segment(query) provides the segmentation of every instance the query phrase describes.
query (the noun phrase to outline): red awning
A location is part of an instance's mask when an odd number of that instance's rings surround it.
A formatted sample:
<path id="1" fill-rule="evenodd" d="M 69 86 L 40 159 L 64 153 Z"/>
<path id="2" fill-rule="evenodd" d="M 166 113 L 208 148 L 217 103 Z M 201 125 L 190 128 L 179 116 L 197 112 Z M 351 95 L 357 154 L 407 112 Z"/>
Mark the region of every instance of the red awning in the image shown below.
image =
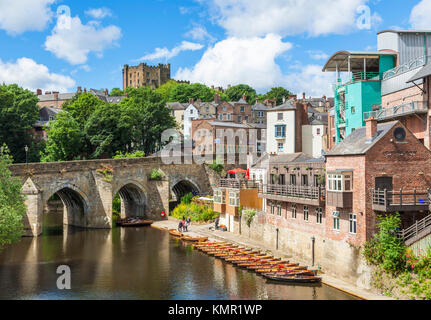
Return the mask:
<path id="1" fill-rule="evenodd" d="M 233 169 L 228 171 L 227 173 L 233 174 L 242 173 L 247 173 L 247 171 L 243 169 L 237 168 L 238 169 Z"/>

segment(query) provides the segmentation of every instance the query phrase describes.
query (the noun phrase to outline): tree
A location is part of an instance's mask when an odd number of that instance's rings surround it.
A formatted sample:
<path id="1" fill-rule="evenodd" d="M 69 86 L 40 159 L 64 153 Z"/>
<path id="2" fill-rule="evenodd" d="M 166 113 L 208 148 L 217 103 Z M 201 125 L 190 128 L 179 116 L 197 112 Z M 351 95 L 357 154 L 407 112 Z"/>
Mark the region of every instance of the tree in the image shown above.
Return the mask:
<path id="1" fill-rule="evenodd" d="M 0 149 L 0 249 L 6 245 L 18 241 L 24 233 L 23 220 L 26 214 L 26 209 L 25 200 L 21 193 L 21 181 L 17 178 L 13 178 L 9 169 L 8 168 L 12 163 L 12 158 L 6 145 L 3 145 Z"/>
<path id="2" fill-rule="evenodd" d="M 48 127 L 46 128 L 48 136 L 45 149 L 42 153 L 42 161 L 45 162 L 68 161 L 82 159 L 86 158 L 85 157 L 86 146 L 83 132 L 78 121 L 73 118 L 68 112 L 63 111 L 63 112 L 58 113 L 56 119 L 50 122 Z"/>
<path id="3" fill-rule="evenodd" d="M 0 141 L 7 144 L 13 157 L 16 162 L 25 162 L 26 159 L 25 146 L 32 146 L 31 151 L 37 150 L 33 145 L 34 141 L 30 133 L 32 126 L 39 118 L 39 109 L 37 105 L 38 99 L 36 95 L 30 91 L 22 88 L 15 84 L 7 85 L 0 85 Z M 29 153 L 29 161 L 39 161 L 37 152 Z"/>
<path id="4" fill-rule="evenodd" d="M 133 149 L 128 152 L 137 151 L 143 151 L 146 155 L 150 155 L 162 147 L 160 144 L 162 132 L 165 130 L 176 127 L 175 119 L 171 116 L 171 111 L 166 107 L 165 102 L 160 94 L 147 87 L 142 87 L 138 88 L 128 88 L 128 98 L 122 100 L 122 101 L 119 105 L 135 120 L 135 124 L 133 134 Z"/>
<path id="5" fill-rule="evenodd" d="M 276 87 L 274 88 L 273 88 L 262 97 L 265 99 L 276 99 L 276 104 L 279 105 L 283 104 L 283 98 L 284 96 L 287 100 L 291 93 L 291 92 L 286 89 L 282 87 Z"/>
<path id="6" fill-rule="evenodd" d="M 182 103 L 188 103 L 190 98 L 196 101 L 199 99 L 204 102 L 208 102 L 213 101 L 214 95 L 211 89 L 206 86 L 202 84 L 197 83 L 191 84 L 182 83 L 173 88 L 170 92 L 169 101 L 174 102 L 174 101 Z"/>
<path id="7" fill-rule="evenodd" d="M 256 95 L 256 90 L 249 86 L 250 85 L 242 84 L 238 84 L 240 85 L 233 86 L 226 90 L 225 94 L 226 93 L 230 100 L 230 101 L 235 102 L 240 100 L 245 93 L 247 100 L 248 104 L 254 104 L 256 100 L 257 94 Z"/>
<path id="8" fill-rule="evenodd" d="M 97 108 L 106 104 L 106 103 L 96 97 L 90 93 L 80 93 L 73 99 L 70 102 L 63 105 L 63 110 L 67 111 L 70 115 L 70 116 L 76 120 L 82 129 L 84 129 L 85 124 L 91 115 Z"/>
<path id="9" fill-rule="evenodd" d="M 165 101 L 170 102 L 176 102 L 170 100 L 170 93 L 173 89 L 179 85 L 180 84 L 176 81 L 174 80 L 170 80 L 156 89 L 157 94 L 158 93 L 161 94 L 161 95 Z"/>
<path id="10" fill-rule="evenodd" d="M 118 88 L 113 88 L 110 93 L 109 96 L 123 96 L 124 94 L 123 90 L 122 90 Z"/>
<path id="11" fill-rule="evenodd" d="M 118 152 L 126 152 L 132 149 L 133 135 L 134 128 L 138 125 L 133 113 L 124 108 L 119 107 L 113 104 L 108 104 L 98 107 L 87 121 L 84 128 L 85 135 L 91 146 L 91 151 L 90 158 L 96 159 L 99 158 L 112 158 Z"/>

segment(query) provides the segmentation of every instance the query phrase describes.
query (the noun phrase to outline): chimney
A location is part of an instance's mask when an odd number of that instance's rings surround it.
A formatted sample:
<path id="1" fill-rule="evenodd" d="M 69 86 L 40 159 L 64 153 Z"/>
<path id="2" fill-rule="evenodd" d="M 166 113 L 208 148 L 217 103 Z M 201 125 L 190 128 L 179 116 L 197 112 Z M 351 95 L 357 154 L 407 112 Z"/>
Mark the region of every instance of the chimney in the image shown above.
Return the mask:
<path id="1" fill-rule="evenodd" d="M 231 85 L 229 83 L 227 87 L 229 90 L 231 87 Z"/>
<path id="2" fill-rule="evenodd" d="M 59 92 L 53 92 L 54 98 L 54 100 L 58 100 L 59 98 Z"/>
<path id="3" fill-rule="evenodd" d="M 366 119 L 366 138 L 367 140 L 371 140 L 376 136 L 377 132 L 377 121 L 374 117 L 370 117 L 367 121 Z"/>
<path id="4" fill-rule="evenodd" d="M 202 102 L 200 98 L 198 98 L 197 103 L 200 104 L 202 103 L 200 102 Z"/>
<path id="5" fill-rule="evenodd" d="M 214 101 L 216 104 L 220 104 L 220 99 L 221 101 L 220 96 L 218 93 L 215 93 L 214 96 Z"/>
<path id="6" fill-rule="evenodd" d="M 283 103 L 284 105 L 286 102 L 286 98 L 284 95 L 282 99 Z"/>
<path id="7" fill-rule="evenodd" d="M 42 95 L 42 90 L 41 89 L 37 89 L 36 94 L 36 95 L 40 96 L 38 95 Z"/>
<path id="8" fill-rule="evenodd" d="M 326 101 L 327 99 L 326 95 L 323 95 L 323 100 Z"/>
<path id="9" fill-rule="evenodd" d="M 258 104 L 258 98 L 256 98 L 256 100 L 255 104 Z"/>
<path id="10" fill-rule="evenodd" d="M 107 96 L 109 95 L 109 92 L 107 88 L 106 88 L 104 92 L 106 97 Z"/>
<path id="11" fill-rule="evenodd" d="M 51 94 L 51 91 L 47 91 L 46 90 L 45 95 L 47 95 Z"/>
<path id="12" fill-rule="evenodd" d="M 189 98 L 189 104 L 193 104 L 194 103 L 194 99 L 193 98 Z"/>
<path id="13" fill-rule="evenodd" d="M 84 93 L 87 93 L 87 89 L 85 87 L 84 89 Z"/>
<path id="14" fill-rule="evenodd" d="M 82 88 L 83 87 L 79 86 L 77 88 L 77 93 L 82 93 Z"/>
<path id="15" fill-rule="evenodd" d="M 307 99 L 306 98 L 306 93 L 304 91 L 302 95 L 303 95 L 303 100 Z"/>

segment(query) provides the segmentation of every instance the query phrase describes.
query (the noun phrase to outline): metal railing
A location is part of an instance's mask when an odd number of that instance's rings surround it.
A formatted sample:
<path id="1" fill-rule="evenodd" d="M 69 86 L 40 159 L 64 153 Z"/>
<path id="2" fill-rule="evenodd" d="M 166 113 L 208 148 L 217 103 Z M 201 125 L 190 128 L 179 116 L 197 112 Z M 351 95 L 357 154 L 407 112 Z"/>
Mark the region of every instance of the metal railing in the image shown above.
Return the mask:
<path id="1" fill-rule="evenodd" d="M 262 185 L 260 181 L 243 179 L 224 179 L 224 178 L 219 180 L 219 187 L 223 188 L 242 189 L 255 189 Z"/>
<path id="2" fill-rule="evenodd" d="M 351 80 L 354 81 L 379 81 L 382 79 L 381 74 L 382 73 L 374 72 L 353 72 L 352 75 Z"/>
<path id="3" fill-rule="evenodd" d="M 427 215 L 424 219 L 417 221 L 411 226 L 398 232 L 398 237 L 401 238 L 405 243 L 409 240 L 416 242 L 413 240 L 418 240 L 420 239 L 416 239 L 419 235 L 422 232 L 426 229 L 431 228 L 431 215 Z"/>
<path id="4" fill-rule="evenodd" d="M 422 57 L 415 58 L 404 64 L 389 70 L 383 73 L 382 78 L 382 80 L 386 80 L 399 75 L 407 72 L 416 68 L 426 65 L 428 61 L 431 61 L 431 56 L 420 56 Z"/>
<path id="5" fill-rule="evenodd" d="M 369 117 L 373 117 L 377 120 L 383 120 L 387 119 L 394 118 L 410 114 L 421 113 L 426 113 L 428 110 L 428 103 L 425 101 L 414 101 L 409 103 L 408 103 L 388 108 L 381 109 L 364 113 L 364 119 L 368 119 Z"/>
<path id="6" fill-rule="evenodd" d="M 411 207 L 422 206 L 429 206 L 430 202 L 429 195 L 431 190 L 421 191 L 416 190 L 410 191 L 405 191 L 401 189 L 398 191 L 376 189 L 372 189 L 372 204 L 376 206 L 380 206 L 385 208 L 396 207 L 403 207 L 407 210 L 409 206 Z"/>
<path id="7" fill-rule="evenodd" d="M 271 195 L 275 195 L 288 197 L 308 199 L 315 200 L 315 199 L 320 200 L 325 200 L 325 187 L 323 186 L 313 187 L 315 186 L 308 186 L 286 185 L 279 185 L 269 184 L 263 186 L 259 188 L 259 193 Z"/>

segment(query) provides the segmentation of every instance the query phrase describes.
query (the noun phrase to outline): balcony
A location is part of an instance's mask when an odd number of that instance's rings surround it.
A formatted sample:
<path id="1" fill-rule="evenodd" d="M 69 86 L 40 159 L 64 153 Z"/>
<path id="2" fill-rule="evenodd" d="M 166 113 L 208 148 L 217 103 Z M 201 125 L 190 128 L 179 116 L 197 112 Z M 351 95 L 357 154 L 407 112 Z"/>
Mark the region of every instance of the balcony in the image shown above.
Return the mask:
<path id="1" fill-rule="evenodd" d="M 377 72 L 352 72 L 346 76 L 343 77 L 343 79 L 338 79 L 336 84 L 333 85 L 333 89 L 338 93 L 340 93 L 344 91 L 344 89 L 343 89 L 346 85 L 362 81 L 381 81 L 382 79 L 382 74 Z"/>
<path id="2" fill-rule="evenodd" d="M 418 68 L 427 64 L 428 60 L 429 61 L 431 56 L 421 56 L 423 57 L 416 58 L 404 64 L 389 70 L 383 73 L 382 78 L 382 80 L 387 80 L 391 78 L 407 72 L 414 69 Z"/>
<path id="3" fill-rule="evenodd" d="M 243 179 L 221 179 L 220 178 L 218 187 L 221 188 L 242 189 L 256 189 L 260 186 L 260 182 L 259 181 Z"/>
<path id="4" fill-rule="evenodd" d="M 328 206 L 332 206 L 337 208 L 348 209 L 353 207 L 353 192 L 344 192 L 332 191 L 328 191 L 327 194 L 327 204 Z"/>
<path id="5" fill-rule="evenodd" d="M 286 185 L 275 185 L 271 184 L 269 185 L 265 185 L 259 189 L 259 197 L 263 197 L 267 199 L 272 200 L 288 202 L 297 203 L 307 205 L 320 206 L 324 206 L 325 202 L 325 187 L 323 186 L 318 187 L 308 186 Z"/>
<path id="6" fill-rule="evenodd" d="M 364 114 L 364 119 L 369 119 L 369 117 L 374 117 L 375 120 L 382 121 L 395 119 L 397 118 L 417 114 L 427 114 L 428 110 L 428 103 L 424 101 L 415 101 L 412 102 L 389 108 L 382 109 L 374 111 L 366 112 Z"/>
<path id="7" fill-rule="evenodd" d="M 427 236 L 431 233 L 431 215 L 427 215 L 424 219 L 417 221 L 411 226 L 398 232 L 399 239 L 400 237 L 406 245 L 409 246 Z"/>
<path id="8" fill-rule="evenodd" d="M 408 191 L 401 190 L 397 191 L 386 190 L 376 189 L 378 190 L 372 189 L 372 206 L 373 210 L 388 213 L 400 211 L 425 211 L 430 209 L 430 190 L 424 191 L 416 191 L 418 190 Z"/>

